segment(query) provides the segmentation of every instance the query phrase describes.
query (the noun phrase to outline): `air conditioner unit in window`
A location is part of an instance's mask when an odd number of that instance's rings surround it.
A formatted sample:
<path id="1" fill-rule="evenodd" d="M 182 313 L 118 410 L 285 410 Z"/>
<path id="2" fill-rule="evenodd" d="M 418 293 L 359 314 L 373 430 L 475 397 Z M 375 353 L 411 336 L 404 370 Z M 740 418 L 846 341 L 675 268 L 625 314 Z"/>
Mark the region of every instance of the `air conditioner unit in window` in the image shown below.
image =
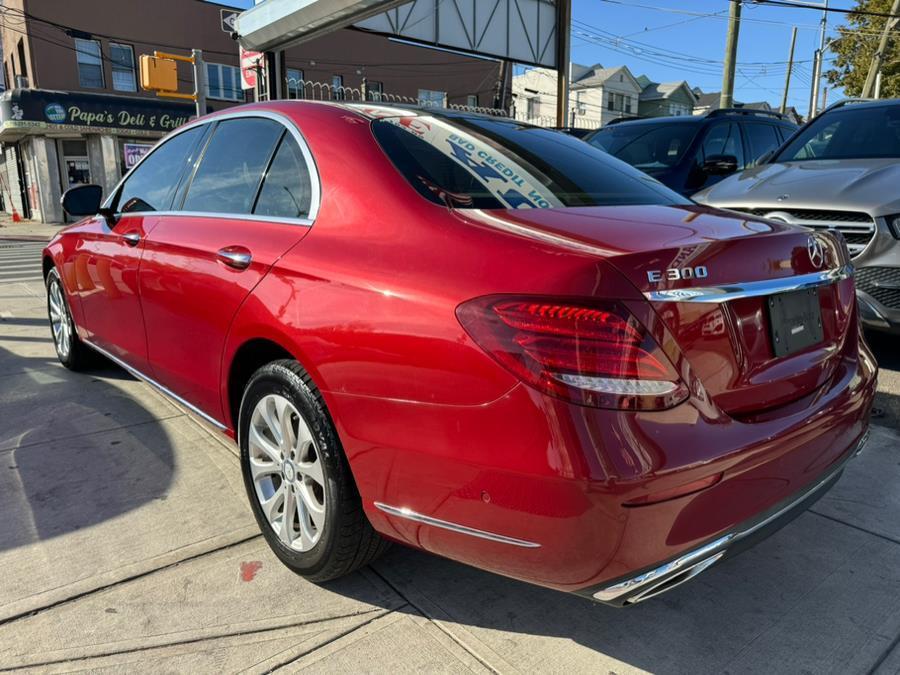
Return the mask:
<path id="1" fill-rule="evenodd" d="M 29 80 L 27 76 L 19 75 L 15 75 L 15 88 L 20 89 L 26 89 L 30 88 Z"/>

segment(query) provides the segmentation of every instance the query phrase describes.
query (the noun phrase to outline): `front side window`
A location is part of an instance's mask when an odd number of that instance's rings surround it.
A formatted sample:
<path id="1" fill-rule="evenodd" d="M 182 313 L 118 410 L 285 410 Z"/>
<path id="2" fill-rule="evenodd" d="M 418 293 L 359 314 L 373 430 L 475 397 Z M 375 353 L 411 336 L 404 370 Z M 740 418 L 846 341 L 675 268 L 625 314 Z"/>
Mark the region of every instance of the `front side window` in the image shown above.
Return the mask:
<path id="1" fill-rule="evenodd" d="M 113 89 L 120 91 L 136 91 L 136 85 L 134 55 L 133 48 L 129 45 L 110 42 L 110 54 L 112 66 L 112 81 Z"/>
<path id="2" fill-rule="evenodd" d="M 76 57 L 80 86 L 87 88 L 103 88 L 104 84 L 101 49 L 99 41 L 94 40 L 76 39 Z"/>
<path id="3" fill-rule="evenodd" d="M 123 213 L 168 210 L 182 173 L 186 165 L 190 163 L 205 129 L 199 126 L 187 130 L 165 141 L 154 151 L 131 173 L 122 186 L 113 206 L 114 210 Z"/>
<path id="4" fill-rule="evenodd" d="M 701 147 L 701 162 L 715 155 L 727 155 L 736 157 L 738 167 L 744 167 L 743 152 L 740 131 L 737 124 L 730 123 L 715 124 L 709 129 Z"/>
<path id="5" fill-rule="evenodd" d="M 375 137 L 395 166 L 421 195 L 436 203 L 461 208 L 503 209 L 638 204 L 685 204 L 690 203 L 647 175 L 576 138 L 548 129 L 520 124 L 510 120 L 442 115 L 421 115 L 380 119 L 371 123 Z"/>
<path id="6" fill-rule="evenodd" d="M 778 162 L 828 159 L 900 158 L 900 105 L 884 105 L 874 106 L 851 104 L 844 107 L 833 110 L 818 117 L 792 140 L 773 160 Z"/>
<path id="7" fill-rule="evenodd" d="M 255 214 L 276 217 L 295 218 L 308 216 L 311 202 L 311 185 L 309 173 L 305 160 L 298 144 L 288 133 L 284 133 L 283 137 L 267 171 L 253 212 Z"/>
<path id="8" fill-rule="evenodd" d="M 250 214 L 265 169 L 283 130 L 283 126 L 272 120 L 261 118 L 242 118 L 221 121 L 217 126 L 203 154 L 202 160 L 190 184 L 182 207 L 183 211 L 242 214 Z"/>
<path id="9" fill-rule="evenodd" d="M 605 127 L 589 138 L 589 143 L 642 170 L 649 171 L 669 169 L 680 162 L 696 134 L 699 124 L 681 123 L 625 123 Z"/>
<path id="10" fill-rule="evenodd" d="M 206 63 L 207 75 L 207 98 L 234 101 L 243 100 L 243 91 L 241 87 L 241 77 L 239 68 L 222 64 Z"/>

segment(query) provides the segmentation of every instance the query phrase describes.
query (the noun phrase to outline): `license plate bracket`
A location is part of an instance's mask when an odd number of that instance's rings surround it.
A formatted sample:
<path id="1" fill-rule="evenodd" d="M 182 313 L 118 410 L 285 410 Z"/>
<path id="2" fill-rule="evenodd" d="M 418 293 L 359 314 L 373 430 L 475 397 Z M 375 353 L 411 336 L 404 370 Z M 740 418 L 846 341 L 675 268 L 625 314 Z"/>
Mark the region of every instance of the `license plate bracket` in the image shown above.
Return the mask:
<path id="1" fill-rule="evenodd" d="M 783 357 L 799 352 L 806 348 L 822 342 L 824 338 L 818 289 L 808 289 L 772 295 L 767 300 L 772 347 L 776 357 Z"/>

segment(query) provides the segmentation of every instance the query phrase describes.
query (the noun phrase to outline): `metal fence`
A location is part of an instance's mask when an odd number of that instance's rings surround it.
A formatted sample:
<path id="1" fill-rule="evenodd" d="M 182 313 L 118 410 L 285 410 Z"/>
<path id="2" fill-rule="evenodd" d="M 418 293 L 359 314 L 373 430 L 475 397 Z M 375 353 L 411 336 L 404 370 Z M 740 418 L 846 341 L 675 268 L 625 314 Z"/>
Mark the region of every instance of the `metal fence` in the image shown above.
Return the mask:
<path id="1" fill-rule="evenodd" d="M 443 105 L 439 106 L 433 101 L 385 92 L 367 87 L 364 83 L 361 87 L 335 86 L 322 82 L 290 79 L 288 83 L 287 90 L 288 98 L 325 101 L 371 102 L 378 104 L 393 104 L 444 107 L 451 109 L 501 117 L 509 117 L 509 112 L 503 109 L 479 106 L 470 106 L 452 103 L 446 103 L 446 97 Z"/>

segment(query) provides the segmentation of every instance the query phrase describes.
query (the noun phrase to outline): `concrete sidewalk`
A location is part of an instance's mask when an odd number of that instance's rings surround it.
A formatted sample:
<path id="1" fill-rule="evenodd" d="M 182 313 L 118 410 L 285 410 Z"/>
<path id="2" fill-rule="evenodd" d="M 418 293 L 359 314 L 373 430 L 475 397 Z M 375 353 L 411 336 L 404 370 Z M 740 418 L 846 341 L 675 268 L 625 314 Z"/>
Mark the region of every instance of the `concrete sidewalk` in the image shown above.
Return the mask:
<path id="1" fill-rule="evenodd" d="M 247 508 L 234 446 L 148 387 L 110 365 L 88 374 L 72 374 L 57 364 L 45 316 L 43 289 L 37 282 L 0 284 L 0 563 L 0 669 L 230 672 L 234 671 L 409 672 L 773 672 L 898 673 L 900 663 L 900 434 L 878 426 L 866 451 L 850 465 L 838 485 L 809 511 L 770 539 L 666 595 L 628 610 L 614 610 L 397 546 L 371 569 L 320 587 L 292 575 L 268 551 Z"/>

